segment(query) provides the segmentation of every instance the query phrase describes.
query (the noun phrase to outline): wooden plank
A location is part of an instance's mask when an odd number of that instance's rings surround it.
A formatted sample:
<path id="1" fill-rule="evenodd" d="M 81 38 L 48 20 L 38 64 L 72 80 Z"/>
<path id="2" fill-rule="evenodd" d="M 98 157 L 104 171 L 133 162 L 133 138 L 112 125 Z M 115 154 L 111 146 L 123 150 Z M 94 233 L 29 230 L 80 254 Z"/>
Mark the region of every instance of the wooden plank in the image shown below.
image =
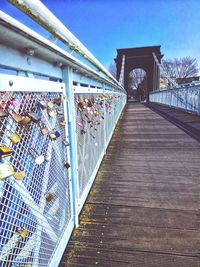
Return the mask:
<path id="1" fill-rule="evenodd" d="M 74 231 L 73 235 L 60 263 L 60 267 L 79 267 L 92 267 L 96 266 L 107 267 L 123 267 L 127 266 L 138 267 L 200 267 L 199 252 L 200 228 L 199 220 L 200 216 L 199 207 L 200 177 L 200 143 L 168 121 L 145 106 L 138 104 L 128 104 L 121 120 L 117 127 L 90 194 L 80 217 L 80 227 Z M 187 123 L 191 123 L 191 119 L 186 116 Z M 193 117 L 193 124 L 199 120 Z M 180 118 L 184 120 L 183 113 Z"/>

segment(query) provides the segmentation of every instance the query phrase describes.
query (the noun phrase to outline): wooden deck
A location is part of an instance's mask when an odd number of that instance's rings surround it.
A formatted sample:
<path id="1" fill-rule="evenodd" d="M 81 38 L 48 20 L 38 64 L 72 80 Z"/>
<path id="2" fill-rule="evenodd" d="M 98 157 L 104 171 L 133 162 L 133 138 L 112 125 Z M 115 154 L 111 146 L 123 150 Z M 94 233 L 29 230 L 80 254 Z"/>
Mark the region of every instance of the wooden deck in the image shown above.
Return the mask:
<path id="1" fill-rule="evenodd" d="M 118 125 L 89 197 L 81 214 L 80 227 L 75 230 L 68 247 L 63 256 L 60 267 L 92 267 L 96 266 L 109 267 L 200 267 L 200 215 L 199 211 L 200 203 L 200 143 L 150 109 L 140 104 L 128 104 Z"/>

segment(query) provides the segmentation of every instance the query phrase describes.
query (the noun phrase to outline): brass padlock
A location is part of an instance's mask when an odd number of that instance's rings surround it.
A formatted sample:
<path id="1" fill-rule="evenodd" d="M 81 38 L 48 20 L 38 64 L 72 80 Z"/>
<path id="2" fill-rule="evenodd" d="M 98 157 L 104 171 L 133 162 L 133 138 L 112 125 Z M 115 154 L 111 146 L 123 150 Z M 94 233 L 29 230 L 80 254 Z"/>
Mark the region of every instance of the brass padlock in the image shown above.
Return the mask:
<path id="1" fill-rule="evenodd" d="M 47 106 L 47 107 L 51 109 L 55 106 L 54 105 L 52 101 L 48 101 Z"/>
<path id="2" fill-rule="evenodd" d="M 49 202 L 53 200 L 55 196 L 53 194 L 49 193 L 50 194 L 47 194 L 45 198 L 46 202 Z"/>
<path id="3" fill-rule="evenodd" d="M 14 170 L 12 166 L 8 163 L 2 163 L 1 161 L 0 166 L 0 180 L 3 180 L 13 175 L 14 174 Z"/>
<path id="4" fill-rule="evenodd" d="M 27 114 L 28 116 L 31 120 L 32 121 L 36 123 L 40 120 L 40 119 L 37 113 L 33 112 L 30 112 Z"/>
<path id="5" fill-rule="evenodd" d="M 70 168 L 70 165 L 67 161 L 64 165 L 64 167 L 68 168 L 66 169 Z"/>
<path id="6" fill-rule="evenodd" d="M 53 141 L 57 140 L 56 139 L 56 136 L 54 132 L 52 132 L 49 134 L 49 138 Z"/>
<path id="7" fill-rule="evenodd" d="M 63 120 L 61 120 L 60 123 L 61 126 L 65 126 L 66 124 L 67 123 Z"/>
<path id="8" fill-rule="evenodd" d="M 16 123 L 20 123 L 23 119 L 24 118 L 20 115 L 14 112 L 15 113 L 12 113 L 10 114 L 12 118 Z"/>
<path id="9" fill-rule="evenodd" d="M 57 114 L 59 115 L 63 115 L 63 111 L 59 109 L 57 109 Z"/>
<path id="10" fill-rule="evenodd" d="M 20 171 L 18 172 L 14 172 L 13 177 L 17 180 L 23 180 L 23 178 L 24 178 L 26 174 L 25 175 L 25 171 Z"/>
<path id="11" fill-rule="evenodd" d="M 56 112 L 53 110 L 48 110 L 47 112 L 50 117 L 55 117 L 56 116 Z"/>
<path id="12" fill-rule="evenodd" d="M 28 234 L 28 231 L 25 229 L 20 227 L 20 228 L 17 229 L 17 231 L 19 234 L 21 238 L 25 238 Z"/>
<path id="13" fill-rule="evenodd" d="M 0 158 L 8 157 L 12 155 L 11 154 L 13 153 L 13 150 L 12 150 L 8 147 L 5 145 L 1 145 L 0 148 Z"/>
<path id="14" fill-rule="evenodd" d="M 17 133 L 13 133 L 9 138 L 13 144 L 15 144 L 19 143 L 21 139 L 19 135 Z"/>
<path id="15" fill-rule="evenodd" d="M 4 112 L 2 108 L 0 108 L 0 118 L 3 118 L 8 117 L 8 113 L 5 112 L 5 110 Z"/>
<path id="16" fill-rule="evenodd" d="M 31 121 L 31 119 L 27 116 L 23 116 L 23 118 L 19 123 L 19 124 L 24 126 L 28 125 Z"/>

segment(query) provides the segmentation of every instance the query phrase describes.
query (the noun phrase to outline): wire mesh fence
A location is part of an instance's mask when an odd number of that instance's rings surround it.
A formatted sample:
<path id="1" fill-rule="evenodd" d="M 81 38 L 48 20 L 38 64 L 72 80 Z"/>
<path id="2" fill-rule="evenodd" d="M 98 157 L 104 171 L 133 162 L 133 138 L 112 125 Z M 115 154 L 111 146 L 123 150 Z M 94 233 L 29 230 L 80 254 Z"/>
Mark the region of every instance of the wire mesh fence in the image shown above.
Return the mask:
<path id="1" fill-rule="evenodd" d="M 75 94 L 76 120 L 77 145 L 78 155 L 78 168 L 79 190 L 79 198 L 81 198 L 84 192 L 84 191 L 88 189 L 88 182 L 90 181 L 91 177 L 97 170 L 97 166 L 99 159 L 103 157 L 107 145 L 112 135 L 114 128 L 124 106 L 126 101 L 126 97 L 122 94 L 118 93 L 105 93 L 103 92 L 98 94 L 83 93 Z"/>
<path id="2" fill-rule="evenodd" d="M 177 108 L 182 109 L 186 111 L 191 112 L 195 114 L 199 114 L 200 116 L 200 88 L 196 86 L 194 87 L 176 88 L 172 89 L 152 92 L 150 94 L 150 101 L 153 102 L 168 105 Z"/>
<path id="3" fill-rule="evenodd" d="M 0 267 L 35 266 L 48 266 L 71 217 L 72 217 L 68 170 L 70 166 L 68 159 L 66 145 L 66 131 L 62 95 L 58 92 L 16 92 L 0 92 L 0 204 Z"/>

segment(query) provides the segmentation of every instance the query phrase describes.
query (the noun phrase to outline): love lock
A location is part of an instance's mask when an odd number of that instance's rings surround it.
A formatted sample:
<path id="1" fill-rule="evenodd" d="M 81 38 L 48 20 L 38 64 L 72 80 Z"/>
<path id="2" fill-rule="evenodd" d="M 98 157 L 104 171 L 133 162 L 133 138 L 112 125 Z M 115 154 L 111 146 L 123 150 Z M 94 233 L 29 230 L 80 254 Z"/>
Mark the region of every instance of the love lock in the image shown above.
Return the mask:
<path id="1" fill-rule="evenodd" d="M 31 121 L 31 120 L 28 116 L 24 115 L 26 116 L 23 116 L 23 118 L 19 123 L 19 124 L 24 126 L 28 125 Z"/>
<path id="2" fill-rule="evenodd" d="M 43 100 L 42 100 L 38 102 L 39 107 L 43 110 L 45 110 L 47 107 L 47 101 Z"/>
<path id="3" fill-rule="evenodd" d="M 69 169 L 70 167 L 70 165 L 67 161 L 64 165 L 65 168 Z"/>
<path id="4" fill-rule="evenodd" d="M 47 112 L 50 117 L 55 117 L 56 116 L 56 112 L 53 110 L 49 110 L 49 108 Z"/>
<path id="5" fill-rule="evenodd" d="M 5 163 L 0 162 L 0 180 L 3 180 L 11 176 L 13 176 L 14 172 L 14 170 L 12 166 L 8 163 L 3 162 Z"/>
<path id="6" fill-rule="evenodd" d="M 14 172 L 13 177 L 17 180 L 23 180 L 26 174 L 25 175 L 25 171 L 21 171 L 17 172 Z"/>
<path id="7" fill-rule="evenodd" d="M 45 159 L 44 155 L 38 155 L 38 154 L 33 148 L 29 148 L 29 153 L 34 159 L 35 163 L 39 165 L 43 163 Z"/>
<path id="8" fill-rule="evenodd" d="M 30 112 L 27 114 L 28 116 L 31 120 L 32 121 L 36 123 L 38 123 L 40 119 L 37 113 L 34 112 Z"/>
<path id="9" fill-rule="evenodd" d="M 20 123 L 23 119 L 23 117 L 15 112 L 11 112 L 13 113 L 9 113 L 12 118 L 16 123 Z"/>
<path id="10" fill-rule="evenodd" d="M 48 134 L 48 129 L 44 127 L 44 125 L 42 121 L 40 120 L 38 123 L 38 125 L 40 129 L 41 134 L 45 136 L 49 135 Z"/>
<path id="11" fill-rule="evenodd" d="M 19 143 L 21 139 L 19 135 L 15 132 L 15 133 L 12 134 L 9 138 L 13 144 L 15 144 Z"/>
<path id="12" fill-rule="evenodd" d="M 55 106 L 54 105 L 52 101 L 48 101 L 47 106 L 47 107 L 51 109 Z"/>
<path id="13" fill-rule="evenodd" d="M 13 153 L 13 150 L 12 150 L 8 147 L 5 145 L 1 145 L 0 148 L 0 158 L 8 157 L 12 155 L 11 154 Z"/>
<path id="14" fill-rule="evenodd" d="M 50 193 L 46 195 L 45 198 L 46 202 L 50 202 L 56 197 L 52 194 Z"/>
<path id="15" fill-rule="evenodd" d="M 20 226 L 17 230 L 18 233 L 22 239 L 26 237 L 27 237 L 28 233 L 29 232 L 25 229 L 21 227 Z"/>
<path id="16" fill-rule="evenodd" d="M 0 118 L 4 118 L 8 117 L 9 114 L 5 112 L 1 107 L 0 110 Z"/>

